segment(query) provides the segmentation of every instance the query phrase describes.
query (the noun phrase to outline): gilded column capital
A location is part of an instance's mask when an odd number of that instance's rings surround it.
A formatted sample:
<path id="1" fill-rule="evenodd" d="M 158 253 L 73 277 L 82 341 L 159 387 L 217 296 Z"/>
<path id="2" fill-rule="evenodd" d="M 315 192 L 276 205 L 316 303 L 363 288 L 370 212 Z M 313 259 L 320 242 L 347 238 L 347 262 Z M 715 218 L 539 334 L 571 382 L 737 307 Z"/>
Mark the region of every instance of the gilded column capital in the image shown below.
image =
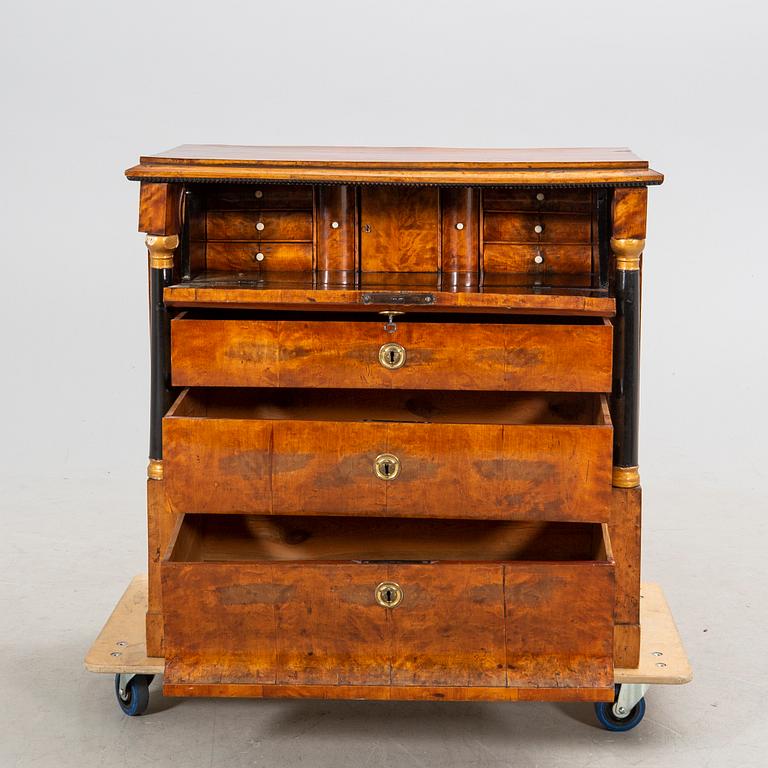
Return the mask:
<path id="1" fill-rule="evenodd" d="M 640 270 L 641 260 L 641 255 L 645 246 L 645 239 L 617 238 L 611 238 L 611 248 L 616 258 L 616 269 L 626 271 L 636 271 Z"/>
<path id="2" fill-rule="evenodd" d="M 144 240 L 149 252 L 149 262 L 150 268 L 157 269 L 169 269 L 173 267 L 173 253 L 179 244 L 179 239 L 178 235 L 156 235 L 148 234 Z"/>

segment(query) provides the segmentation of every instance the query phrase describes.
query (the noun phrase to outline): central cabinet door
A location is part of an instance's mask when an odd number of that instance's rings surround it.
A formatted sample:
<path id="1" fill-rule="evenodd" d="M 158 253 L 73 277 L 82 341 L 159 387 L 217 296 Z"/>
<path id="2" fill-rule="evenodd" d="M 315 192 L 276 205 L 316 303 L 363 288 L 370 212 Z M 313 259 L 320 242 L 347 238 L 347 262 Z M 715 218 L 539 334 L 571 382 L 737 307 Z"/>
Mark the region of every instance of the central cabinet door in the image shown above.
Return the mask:
<path id="1" fill-rule="evenodd" d="M 364 187 L 361 192 L 361 272 L 435 272 L 439 270 L 440 241 L 439 188 L 377 187 Z"/>

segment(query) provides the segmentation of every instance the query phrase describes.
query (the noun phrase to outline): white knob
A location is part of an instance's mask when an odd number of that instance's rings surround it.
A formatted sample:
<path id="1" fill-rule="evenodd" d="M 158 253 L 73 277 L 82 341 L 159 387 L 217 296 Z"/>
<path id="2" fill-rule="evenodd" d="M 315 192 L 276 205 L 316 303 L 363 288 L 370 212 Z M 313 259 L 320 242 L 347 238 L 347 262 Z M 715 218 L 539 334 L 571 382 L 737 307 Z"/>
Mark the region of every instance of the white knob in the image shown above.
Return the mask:
<path id="1" fill-rule="evenodd" d="M 255 256 L 256 261 L 260 262 L 264 260 L 265 256 L 263 252 L 257 252 Z"/>
<path id="2" fill-rule="evenodd" d="M 543 192 L 540 192 L 536 194 L 536 199 L 539 201 L 543 201 L 545 198 L 545 196 Z"/>
<path id="3" fill-rule="evenodd" d="M 534 226 L 534 229 L 535 233 L 539 234 L 543 232 L 543 226 L 538 224 Z"/>
<path id="4" fill-rule="evenodd" d="M 256 190 L 255 193 L 255 197 L 257 198 L 261 198 L 263 197 L 263 193 L 262 190 Z"/>
<path id="5" fill-rule="evenodd" d="M 261 231 L 263 231 L 265 227 L 264 223 L 262 222 L 257 222 L 256 226 L 256 230 Z"/>
<path id="6" fill-rule="evenodd" d="M 331 224 L 331 228 L 333 229 L 337 229 L 339 228 L 339 224 L 337 221 L 333 221 Z"/>
<path id="7" fill-rule="evenodd" d="M 537 254 L 534 258 L 534 262 L 537 264 L 542 264 L 544 260 L 543 256 L 541 254 Z"/>
<path id="8" fill-rule="evenodd" d="M 458 222 L 455 226 L 456 226 L 456 229 L 460 231 L 464 229 L 464 225 L 462 222 Z"/>

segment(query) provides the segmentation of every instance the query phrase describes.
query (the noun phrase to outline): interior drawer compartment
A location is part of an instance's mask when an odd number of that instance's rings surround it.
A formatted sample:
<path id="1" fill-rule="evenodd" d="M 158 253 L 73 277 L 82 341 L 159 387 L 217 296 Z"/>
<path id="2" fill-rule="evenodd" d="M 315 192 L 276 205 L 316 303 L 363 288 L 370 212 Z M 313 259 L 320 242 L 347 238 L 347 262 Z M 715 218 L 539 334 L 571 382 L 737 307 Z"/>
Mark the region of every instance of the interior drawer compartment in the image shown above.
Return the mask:
<path id="1" fill-rule="evenodd" d="M 485 212 L 484 217 L 484 242 L 545 243 L 590 243 L 592 239 L 592 221 L 590 215 L 579 215 L 544 213 L 523 213 L 519 212 L 493 213 Z"/>
<path id="2" fill-rule="evenodd" d="M 284 241 L 313 241 L 313 212 L 287 211 L 209 211 L 207 215 L 207 240 Z"/>
<path id="3" fill-rule="evenodd" d="M 566 275 L 591 273 L 593 268 L 593 248 L 591 244 L 577 245 L 537 244 L 488 243 L 483 248 L 483 269 L 486 274 L 514 273 L 519 274 L 555 274 Z"/>
<path id="4" fill-rule="evenodd" d="M 531 318 L 508 322 L 451 323 L 450 317 L 433 322 L 398 319 L 394 329 L 379 315 L 371 314 L 365 319 L 318 320 L 299 315 L 290 319 L 269 319 L 269 315 L 223 314 L 216 318 L 188 311 L 171 321 L 171 367 L 174 386 L 239 387 L 307 387 L 330 386 L 341 388 L 553 391 L 609 392 L 612 386 L 612 325 L 604 318 L 557 319 Z"/>
<path id="5" fill-rule="evenodd" d="M 574 190 L 552 188 L 530 189 L 508 188 L 488 188 L 483 190 L 483 210 L 487 212 L 502 211 L 560 212 L 590 214 L 594 206 L 593 191 L 588 189 Z"/>
<path id="6" fill-rule="evenodd" d="M 429 517 L 607 521 L 611 490 L 612 428 L 606 399 L 603 395 L 421 391 L 407 390 L 185 389 L 163 420 L 163 435 L 166 493 L 171 504 L 180 511 L 219 513 L 381 515 Z"/>
<path id="7" fill-rule="evenodd" d="M 311 273 L 313 266 L 313 244 L 309 242 L 277 242 L 263 241 L 259 242 L 219 241 L 211 241 L 206 244 L 206 269 L 214 271 L 241 272 L 300 272 Z"/>
<path id="8" fill-rule="evenodd" d="M 162 564 L 166 690 L 184 694 L 178 686 L 213 686 L 205 694 L 237 695 L 236 685 L 368 686 L 373 698 L 398 697 L 390 688 L 455 686 L 557 688 L 558 699 L 595 698 L 595 688 L 612 697 L 613 675 L 612 660 L 614 569 L 606 525 L 582 524 L 313 517 L 277 517 L 186 514 L 181 520 Z"/>
<path id="9" fill-rule="evenodd" d="M 311 211 L 313 207 L 313 186 L 306 185 L 253 184 L 245 185 L 212 185 L 203 187 L 206 206 L 209 210 L 297 209 Z"/>

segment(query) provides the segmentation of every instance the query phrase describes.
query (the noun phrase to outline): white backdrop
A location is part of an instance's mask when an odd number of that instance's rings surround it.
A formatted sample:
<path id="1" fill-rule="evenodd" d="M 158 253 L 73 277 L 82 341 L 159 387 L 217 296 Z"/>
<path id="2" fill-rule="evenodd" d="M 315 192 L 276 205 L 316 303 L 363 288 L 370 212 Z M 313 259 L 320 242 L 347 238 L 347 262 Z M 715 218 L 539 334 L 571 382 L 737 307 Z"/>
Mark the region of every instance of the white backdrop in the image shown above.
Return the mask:
<path id="1" fill-rule="evenodd" d="M 66 627 L 85 643 L 131 572 L 141 569 L 143 553 L 143 482 L 147 454 L 148 356 L 145 251 L 137 227 L 138 185 L 125 180 L 122 172 L 143 154 L 186 143 L 484 146 L 629 146 L 667 176 L 664 186 L 651 189 L 644 283 L 641 473 L 646 494 L 646 575 L 665 580 L 704 682 L 673 700 L 706 707 L 733 676 L 721 661 L 725 646 L 740 639 L 749 648 L 764 642 L 763 550 L 766 528 L 766 245 L 766 19 L 760 2 L 473 2 L 203 2 L 127 2 L 16 3 L 4 9 L 0 27 L 2 167 L 2 426 L 3 520 L 7 532 L 3 605 L 19 610 L 10 645 Z M 58 585 L 67 573 L 77 617 L 26 611 L 24 601 L 31 593 Z M 725 724 L 721 735 L 701 711 L 712 749 L 728 749 Z M 57 571 L 40 577 L 43 544 L 54 548 Z M 743 736 L 743 765 L 758 754 L 755 740 Z M 703 635 L 706 622 L 722 624 L 719 644 Z M 733 683 L 730 696 L 743 712 L 743 689 Z M 747 682 L 766 661 L 755 656 Z"/>

